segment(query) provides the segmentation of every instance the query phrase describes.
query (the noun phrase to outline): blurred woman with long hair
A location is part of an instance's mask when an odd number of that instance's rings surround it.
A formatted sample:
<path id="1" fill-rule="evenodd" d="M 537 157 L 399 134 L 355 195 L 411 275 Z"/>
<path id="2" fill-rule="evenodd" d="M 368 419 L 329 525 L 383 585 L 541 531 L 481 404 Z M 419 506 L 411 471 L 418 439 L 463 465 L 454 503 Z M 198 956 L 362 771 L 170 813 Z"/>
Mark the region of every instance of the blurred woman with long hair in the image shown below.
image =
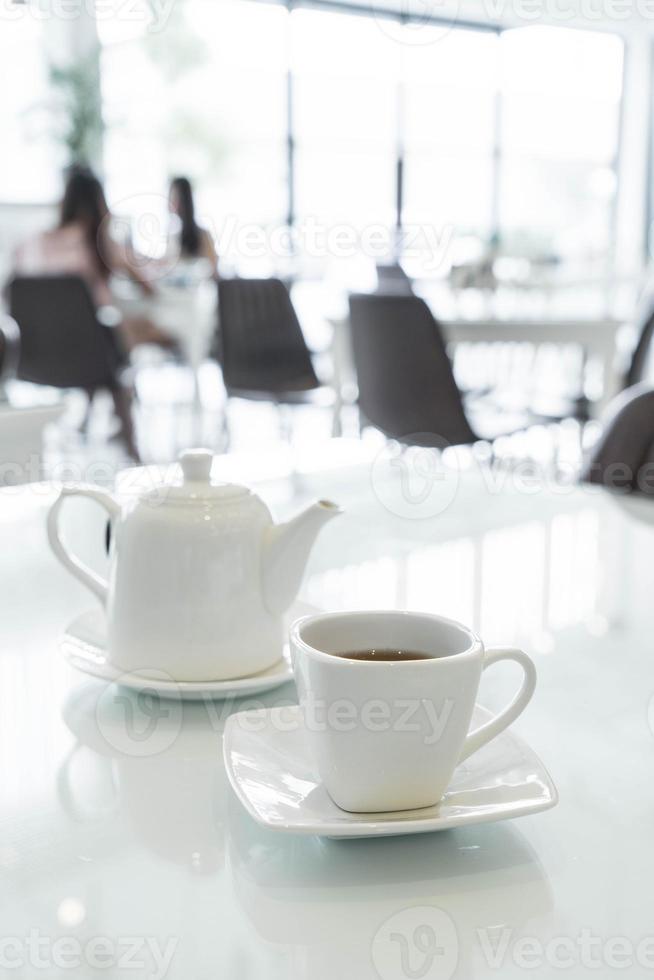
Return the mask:
<path id="1" fill-rule="evenodd" d="M 192 186 L 189 179 L 184 176 L 178 176 L 171 179 L 169 194 L 169 212 L 177 218 L 177 227 L 174 234 L 176 252 L 181 259 L 204 259 L 210 264 L 212 276 L 216 274 L 217 256 L 212 236 L 209 231 L 197 223 L 195 215 L 195 206 Z"/>
<path id="2" fill-rule="evenodd" d="M 28 275 L 78 275 L 85 280 L 97 305 L 102 306 L 112 303 L 108 284 L 111 271 L 111 248 L 108 236 L 109 211 L 101 184 L 89 171 L 75 171 L 68 177 L 59 211 L 59 219 L 55 227 L 34 237 L 18 248 L 15 264 L 17 273 Z"/>
<path id="3" fill-rule="evenodd" d="M 18 249 L 15 258 L 15 272 L 20 275 L 76 275 L 85 281 L 102 321 L 101 307 L 114 307 L 110 283 L 111 275 L 121 275 L 132 279 L 144 294 L 153 294 L 153 289 L 128 251 L 119 247 L 110 236 L 111 216 L 100 181 L 89 170 L 75 170 L 68 177 L 60 207 L 59 219 L 55 227 L 32 238 Z M 127 354 L 141 342 L 169 346 L 173 341 L 145 316 L 121 316 L 113 309 L 113 321 L 117 322 L 115 342 Z M 128 392 L 118 389 L 112 392 L 116 410 L 122 424 L 121 434 L 132 457 L 137 456 L 133 435 Z"/>
<path id="4" fill-rule="evenodd" d="M 145 295 L 152 295 L 155 289 L 143 273 L 135 255 L 112 239 L 110 234 L 111 216 L 100 181 L 89 170 L 72 171 L 66 183 L 57 226 L 36 236 L 18 249 L 15 262 L 16 272 L 23 275 L 78 275 L 86 282 L 97 307 L 110 306 L 115 302 L 110 287 L 110 277 L 114 275 L 131 279 Z M 140 343 L 154 343 L 169 346 L 172 340 L 145 317 L 124 316 L 118 328 L 121 339 L 128 351 Z"/>

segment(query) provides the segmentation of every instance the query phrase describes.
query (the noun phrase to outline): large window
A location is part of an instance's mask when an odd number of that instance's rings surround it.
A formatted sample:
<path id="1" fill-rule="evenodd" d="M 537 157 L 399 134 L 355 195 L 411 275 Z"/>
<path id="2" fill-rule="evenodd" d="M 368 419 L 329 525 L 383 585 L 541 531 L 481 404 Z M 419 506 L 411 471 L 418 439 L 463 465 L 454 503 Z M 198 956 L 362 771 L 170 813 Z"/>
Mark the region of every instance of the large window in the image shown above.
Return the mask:
<path id="1" fill-rule="evenodd" d="M 349 224 L 359 231 L 375 222 L 391 228 L 395 220 L 395 182 L 397 147 L 397 100 L 398 52 L 396 44 L 381 32 L 374 19 L 298 9 L 292 15 L 293 118 L 296 151 L 295 162 L 296 213 L 300 222 L 312 219 L 325 225 Z"/>
<path id="2" fill-rule="evenodd" d="M 505 31 L 501 36 L 502 112 L 501 146 L 503 159 L 500 206 L 501 228 L 505 241 L 517 250 L 551 250 L 555 255 L 577 259 L 606 255 L 612 238 L 611 215 L 616 186 L 615 166 L 618 142 L 622 79 L 623 44 L 617 37 L 580 31 L 532 27 Z"/>
<path id="3" fill-rule="evenodd" d="M 218 234 L 228 235 L 227 249 L 242 250 L 240 230 L 252 222 L 264 226 L 279 224 L 287 213 L 286 131 L 287 13 L 283 7 L 236 2 L 214 3 L 209 0 L 186 0 L 173 6 L 170 20 L 164 30 L 150 33 L 144 26 L 139 36 L 124 40 L 116 35 L 113 22 L 99 28 L 103 45 L 102 78 L 105 123 L 105 166 L 109 194 L 114 207 L 126 214 L 150 214 L 154 235 L 162 228 L 168 178 L 177 173 L 189 174 L 197 185 L 200 216 Z"/>
<path id="4" fill-rule="evenodd" d="M 4 203 L 47 203 L 54 200 L 60 188 L 59 171 L 64 158 L 64 152 L 57 142 L 56 121 L 53 117 L 53 101 L 55 94 L 49 82 L 45 42 L 45 28 L 42 22 L 31 16 L 26 8 L 17 7 L 14 15 L 3 21 L 0 31 L 0 63 L 2 67 L 3 83 L 0 87 L 0 126 L 2 151 L 0 155 L 0 200 Z"/>
<path id="5" fill-rule="evenodd" d="M 259 250 L 271 265 L 281 265 L 284 247 L 304 259 L 303 270 L 321 272 L 330 261 L 328 230 L 347 226 L 357 242 L 372 225 L 386 230 L 389 244 L 399 220 L 409 230 L 429 230 L 421 239 L 425 254 L 442 240 L 499 240 L 508 251 L 533 257 L 591 258 L 610 251 L 622 81 L 623 44 L 616 36 L 561 28 L 454 29 L 445 33 L 436 26 L 423 25 L 416 45 L 414 25 L 395 23 L 390 31 L 374 16 L 335 11 L 237 0 L 178 0 L 164 30 L 132 32 L 126 37 L 110 23 L 101 25 L 106 172 L 111 199 L 137 211 L 140 195 L 156 193 L 164 209 L 167 177 L 180 170 L 195 179 L 201 213 L 220 235 L 221 252 L 240 267 Z M 290 219 L 297 235 L 270 240 Z M 261 228 L 264 238 L 238 236 L 250 226 Z M 425 271 L 447 272 L 446 261 Z M 307 247 L 306 226 L 315 228 Z"/>
<path id="6" fill-rule="evenodd" d="M 460 234 L 473 233 L 488 239 L 492 231 L 493 209 L 493 161 L 496 100 L 498 77 L 498 36 L 492 32 L 454 31 L 443 38 L 439 37 L 437 28 L 432 28 L 436 40 L 405 49 L 403 100 L 404 130 L 404 220 L 410 224 L 430 223 L 439 228 L 447 224 L 453 224 Z"/>

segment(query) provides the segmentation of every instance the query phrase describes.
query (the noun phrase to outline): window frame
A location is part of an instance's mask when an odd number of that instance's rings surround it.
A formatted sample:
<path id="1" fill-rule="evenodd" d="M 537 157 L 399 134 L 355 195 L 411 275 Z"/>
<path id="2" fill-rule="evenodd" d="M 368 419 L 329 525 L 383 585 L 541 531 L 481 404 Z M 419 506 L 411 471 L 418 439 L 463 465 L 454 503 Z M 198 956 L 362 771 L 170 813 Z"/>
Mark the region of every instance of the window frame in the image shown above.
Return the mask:
<path id="1" fill-rule="evenodd" d="M 285 170 L 286 201 L 283 210 L 287 227 L 296 228 L 298 219 L 297 198 L 298 137 L 294 106 L 298 79 L 289 56 L 286 74 L 285 99 L 286 132 L 282 135 L 282 142 L 285 147 Z M 425 20 L 420 14 L 381 8 L 373 8 L 368 4 L 355 0 L 351 3 L 346 0 L 250 0 L 250 2 L 280 6 L 286 9 L 290 15 L 296 10 L 311 10 L 357 17 L 383 19 L 402 26 L 413 23 L 421 24 Z M 502 183 L 505 177 L 504 167 L 505 153 L 502 137 L 502 125 L 505 109 L 505 97 L 499 84 L 494 99 L 491 156 L 491 169 L 489 242 L 501 242 L 503 236 L 502 207 Z M 402 130 L 405 93 L 403 79 L 397 78 L 396 89 L 399 109 L 396 127 L 396 157 L 388 162 L 393 166 L 393 185 L 392 204 L 395 234 L 393 238 L 394 259 L 402 259 L 402 249 L 407 179 L 407 155 Z M 504 25 L 497 22 L 480 23 L 470 19 L 457 19 L 454 24 L 449 18 L 436 15 L 430 18 L 430 25 L 450 27 L 454 30 L 499 36 L 516 29 L 516 25 Z M 615 151 L 610 167 L 618 180 L 621 154 L 622 121 L 625 109 L 625 68 L 629 52 L 628 40 L 616 31 L 599 29 L 594 32 L 619 38 L 623 48 L 623 75 L 619 109 L 619 120 Z M 611 202 L 608 217 L 610 224 L 609 231 L 614 240 L 618 219 L 618 190 Z M 654 212 L 654 181 L 652 181 L 647 205 L 651 216 Z M 563 31 L 575 31 L 583 28 L 552 25 Z"/>

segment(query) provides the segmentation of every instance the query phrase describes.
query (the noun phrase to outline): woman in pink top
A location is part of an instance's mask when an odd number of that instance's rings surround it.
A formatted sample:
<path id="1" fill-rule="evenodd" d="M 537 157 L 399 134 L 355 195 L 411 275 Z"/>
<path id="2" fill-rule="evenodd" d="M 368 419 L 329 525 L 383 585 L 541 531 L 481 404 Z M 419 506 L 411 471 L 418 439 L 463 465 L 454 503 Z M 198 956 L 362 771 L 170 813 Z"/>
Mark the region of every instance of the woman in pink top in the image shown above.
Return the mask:
<path id="1" fill-rule="evenodd" d="M 68 178 L 60 210 L 60 219 L 57 228 L 40 234 L 20 247 L 16 255 L 16 273 L 23 275 L 78 275 L 85 280 L 98 307 L 113 305 L 109 281 L 112 274 L 127 276 L 139 285 L 147 296 L 154 292 L 152 285 L 142 274 L 127 249 L 121 248 L 109 236 L 109 227 L 111 218 L 102 186 L 97 178 L 89 172 L 77 171 Z M 140 343 L 156 343 L 168 347 L 173 341 L 146 317 L 124 317 L 118 329 L 121 341 L 128 351 Z"/>
<path id="2" fill-rule="evenodd" d="M 89 172 L 80 171 L 72 173 L 67 182 L 61 206 L 58 227 L 37 236 L 20 247 L 16 253 L 15 268 L 19 275 L 78 275 L 86 282 L 97 307 L 109 306 L 113 303 L 109 282 L 111 274 L 123 274 L 134 280 L 147 295 L 154 291 L 125 250 L 119 248 L 109 235 L 110 214 L 102 187 L 98 179 Z M 139 343 L 153 343 L 170 347 L 174 341 L 145 317 L 124 316 L 117 328 L 119 344 L 129 353 Z M 122 435 L 132 456 L 137 457 L 132 428 L 129 393 L 117 388 L 113 393 L 116 410 L 122 424 Z"/>

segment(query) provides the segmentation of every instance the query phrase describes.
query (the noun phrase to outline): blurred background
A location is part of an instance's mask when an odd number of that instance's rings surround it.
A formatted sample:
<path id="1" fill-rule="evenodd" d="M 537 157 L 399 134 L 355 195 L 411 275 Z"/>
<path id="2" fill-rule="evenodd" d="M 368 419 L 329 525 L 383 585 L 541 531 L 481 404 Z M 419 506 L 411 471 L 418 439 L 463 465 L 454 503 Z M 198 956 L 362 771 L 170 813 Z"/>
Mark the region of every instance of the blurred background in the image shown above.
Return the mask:
<path id="1" fill-rule="evenodd" d="M 397 229 L 432 225 L 439 238 L 451 225 L 451 245 L 435 270 L 428 241 L 397 241 L 398 252 L 411 251 L 411 271 L 447 276 L 453 265 L 483 255 L 492 244 L 517 262 L 505 274 L 527 279 L 529 270 L 590 277 L 640 275 L 648 243 L 649 37 L 624 35 L 608 18 L 601 30 L 539 25 L 503 29 L 500 24 L 435 23 L 436 11 L 402 25 L 373 7 L 328 1 L 284 5 L 243 0 L 174 0 L 161 11 L 113 0 L 95 17 L 85 9 L 63 23 L 22 3 L 2 31 L 2 58 L 8 80 L 0 106 L 5 151 L 1 163 L 4 262 L 28 225 L 38 228 L 60 196 L 62 168 L 81 159 L 104 173 L 107 196 L 117 214 L 135 221 L 143 214 L 143 194 L 164 197 L 170 173 L 193 174 L 199 212 L 224 242 L 222 257 L 240 273 L 279 271 L 281 253 L 290 252 L 289 269 L 305 278 L 325 275 L 330 258 L 303 250 L 302 223 L 383 228 L 391 240 Z M 251 246 L 252 255 L 240 255 L 238 229 L 251 225 L 267 230 L 269 248 Z M 140 246 L 156 252 L 159 245 L 154 221 L 136 229 Z M 270 232 L 287 224 L 297 234 L 270 244 Z M 624 221 L 630 232 L 619 236 Z"/>
<path id="2" fill-rule="evenodd" d="M 458 4 L 293 0 L 283 3 L 248 0 L 51 0 L 14 0 L 3 7 L 0 53 L 7 81 L 0 94 L 0 269 L 3 280 L 84 271 L 49 258 L 43 267 L 16 257 L 45 230 L 64 226 L 59 202 L 72 172 L 93 172 L 103 186 L 107 212 L 102 231 L 130 256 L 130 270 L 109 261 L 112 299 L 116 312 L 99 320 L 109 327 L 136 310 L 130 288 L 146 279 L 149 304 L 136 311 L 175 342 L 140 333 L 128 346 L 139 456 L 158 463 L 199 438 L 216 447 L 267 444 L 279 434 L 277 397 L 227 409 L 226 396 L 253 386 L 223 378 L 217 281 L 280 279 L 288 290 L 317 376 L 337 408 L 307 414 L 307 406 L 281 425 L 281 440 L 356 435 L 371 421 L 357 401 L 357 361 L 344 337 L 350 294 L 409 292 L 425 301 L 443 333 L 460 391 L 493 393 L 511 413 L 530 411 L 535 426 L 571 419 L 584 430 L 573 439 L 578 458 L 611 396 L 621 390 L 647 313 L 652 229 L 652 49 L 649 12 L 642 5 L 471 2 Z M 65 384 L 42 371 L 18 367 L 4 387 L 13 408 L 65 401 L 52 447 L 57 458 L 87 451 L 111 458 L 101 389 L 89 422 L 84 401 L 94 384 Z M 190 256 L 171 244 L 186 219 L 171 202 L 170 181 L 179 174 L 188 179 L 194 198 L 194 220 L 211 241 L 211 252 Z M 35 333 L 30 317 L 9 289 L 5 305 L 21 332 Z M 257 360 L 266 346 L 259 335 L 248 356 Z M 49 307 L 47 295 L 31 305 Z"/>

